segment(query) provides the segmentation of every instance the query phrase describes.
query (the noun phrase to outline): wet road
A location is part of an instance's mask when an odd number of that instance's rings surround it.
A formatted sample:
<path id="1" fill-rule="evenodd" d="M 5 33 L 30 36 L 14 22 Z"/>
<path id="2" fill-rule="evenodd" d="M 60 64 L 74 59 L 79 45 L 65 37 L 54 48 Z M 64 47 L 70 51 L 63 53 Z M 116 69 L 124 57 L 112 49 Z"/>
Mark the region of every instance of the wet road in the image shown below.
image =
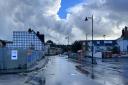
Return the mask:
<path id="1" fill-rule="evenodd" d="M 112 59 L 106 59 L 103 63 L 101 59 L 95 59 L 97 60 L 97 64 L 92 66 L 88 64 L 81 64 L 83 65 L 82 68 L 87 70 L 91 73 L 87 76 L 90 78 L 92 78 L 89 76 L 93 75 L 93 80 L 102 84 L 103 85 L 128 85 L 128 79 L 127 81 L 128 77 L 128 72 L 127 74 L 128 70 L 128 58 L 116 58 Z"/>
<path id="2" fill-rule="evenodd" d="M 77 64 L 70 61 L 64 57 L 56 56 L 51 56 L 49 62 L 46 66 L 45 70 L 46 84 L 44 85 L 100 85 L 100 84 L 87 77 L 83 74 L 81 73 L 77 70 L 76 71 L 75 65 Z"/>
<path id="3" fill-rule="evenodd" d="M 128 70 L 128 61 L 127 63 L 128 59 L 128 58 L 119 58 L 118 60 L 114 59 L 111 59 L 111 63 L 109 60 L 109 62 L 101 63 L 101 65 L 97 65 L 94 69 L 96 70 L 95 74 L 99 77 L 95 80 L 97 80 L 104 84 L 105 85 L 128 85 L 128 79 L 127 81 L 128 77 L 128 72 L 127 74 Z M 96 73 L 99 72 L 100 72 L 101 70 L 102 74 L 103 75 Z"/>
<path id="4" fill-rule="evenodd" d="M 93 65 L 93 69 L 90 65 L 91 64 L 86 64 L 82 63 L 82 67 L 86 69 L 89 73 L 90 74 L 84 74 L 77 70 L 75 66 L 79 64 L 74 62 L 70 59 L 67 59 L 66 56 L 62 57 L 63 56 L 52 56 L 48 58 L 50 59 L 49 60 L 48 64 L 46 64 L 45 68 L 42 68 L 39 70 L 28 73 L 11 74 L 1 75 L 0 76 L 0 85 L 43 85 L 44 80 L 46 80 L 45 83 L 46 81 L 45 85 L 128 85 L 128 62 L 128 58 L 119 58 L 119 60 L 117 61 L 110 59 L 110 61 L 108 61 L 100 62 L 102 61 L 97 59 L 97 65 Z M 39 64 L 44 62 L 44 60 L 41 60 Z"/>

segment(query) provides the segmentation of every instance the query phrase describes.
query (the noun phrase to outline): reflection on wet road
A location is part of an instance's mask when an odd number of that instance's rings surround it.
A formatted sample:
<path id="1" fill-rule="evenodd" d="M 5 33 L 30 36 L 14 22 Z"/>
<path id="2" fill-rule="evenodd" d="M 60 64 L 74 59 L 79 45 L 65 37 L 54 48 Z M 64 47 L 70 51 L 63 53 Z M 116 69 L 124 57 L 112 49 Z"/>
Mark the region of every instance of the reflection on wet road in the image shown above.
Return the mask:
<path id="1" fill-rule="evenodd" d="M 103 84 L 104 85 L 128 85 L 128 79 L 127 81 L 128 77 L 128 73 L 127 75 L 128 69 L 128 64 L 127 66 L 128 62 L 127 63 L 128 59 L 128 58 L 119 58 L 119 59 L 118 61 L 114 61 L 117 59 L 111 59 L 111 61 L 103 62 L 99 63 L 99 65 L 98 65 L 93 68 L 94 72 L 94 74 L 97 78 L 94 79 L 94 80 L 99 82 Z"/>
<path id="2" fill-rule="evenodd" d="M 92 64 L 88 64 L 84 62 L 84 64 L 83 62 L 81 68 L 86 70 L 90 73 L 88 75 L 86 74 L 90 79 L 91 77 L 94 81 L 98 82 L 103 85 L 128 85 L 128 79 L 127 81 L 128 77 L 128 73 L 127 75 L 128 69 L 128 64 L 127 66 L 128 62 L 127 63 L 128 59 L 128 58 L 118 58 L 118 60 L 117 62 L 117 58 L 113 58 L 109 59 L 105 59 L 104 63 L 103 61 L 102 63 L 102 59 L 96 59 L 97 63 L 98 64 L 93 64 L 93 67 Z"/>
<path id="3" fill-rule="evenodd" d="M 64 57 L 55 56 L 51 56 L 49 62 L 46 67 L 45 70 L 46 81 L 46 85 L 86 85 L 84 84 L 89 85 L 101 85 L 97 83 L 87 77 L 83 74 L 81 73 L 77 70 L 76 71 L 75 65 L 77 64 L 69 61 Z"/>

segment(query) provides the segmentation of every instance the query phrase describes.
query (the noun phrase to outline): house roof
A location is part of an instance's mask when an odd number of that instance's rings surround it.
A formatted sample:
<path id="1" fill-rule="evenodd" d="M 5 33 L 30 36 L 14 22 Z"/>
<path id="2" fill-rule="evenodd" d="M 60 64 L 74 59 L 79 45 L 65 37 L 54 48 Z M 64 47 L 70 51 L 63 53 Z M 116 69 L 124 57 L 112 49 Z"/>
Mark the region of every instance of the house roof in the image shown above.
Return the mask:
<path id="1" fill-rule="evenodd" d="M 121 37 L 116 40 L 128 40 L 128 37 Z"/>

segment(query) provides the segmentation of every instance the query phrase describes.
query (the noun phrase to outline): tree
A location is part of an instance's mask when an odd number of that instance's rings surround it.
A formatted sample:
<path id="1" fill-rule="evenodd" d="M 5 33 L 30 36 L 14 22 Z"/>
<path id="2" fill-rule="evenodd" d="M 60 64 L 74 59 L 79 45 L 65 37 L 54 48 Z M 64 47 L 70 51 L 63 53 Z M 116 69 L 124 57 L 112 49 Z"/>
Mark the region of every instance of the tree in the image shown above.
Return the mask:
<path id="1" fill-rule="evenodd" d="M 82 49 L 82 43 L 81 43 L 77 41 L 76 41 L 72 44 L 71 49 L 72 51 L 76 53 L 77 51 Z"/>
<path id="2" fill-rule="evenodd" d="M 51 40 L 49 40 L 45 43 L 53 44 L 53 41 Z"/>
<path id="3" fill-rule="evenodd" d="M 51 46 L 49 47 L 56 47 L 56 44 L 51 40 L 49 40 L 45 43 L 48 44 Z"/>
<path id="4" fill-rule="evenodd" d="M 114 54 L 118 54 L 120 51 L 119 47 L 118 46 L 114 46 L 112 49 L 112 53 Z"/>

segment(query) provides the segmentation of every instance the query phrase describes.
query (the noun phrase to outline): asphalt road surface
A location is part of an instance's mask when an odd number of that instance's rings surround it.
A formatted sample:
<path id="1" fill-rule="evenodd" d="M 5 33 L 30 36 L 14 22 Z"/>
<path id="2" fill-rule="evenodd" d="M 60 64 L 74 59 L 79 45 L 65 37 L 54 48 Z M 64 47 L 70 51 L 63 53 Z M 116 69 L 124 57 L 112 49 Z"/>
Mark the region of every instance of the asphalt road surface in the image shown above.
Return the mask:
<path id="1" fill-rule="evenodd" d="M 45 70 L 45 75 L 46 81 L 45 85 L 100 85 L 100 84 L 87 77 L 87 76 L 78 71 L 75 67 L 76 63 L 72 62 L 64 57 L 58 56 L 51 56 L 48 64 L 46 65 Z"/>

